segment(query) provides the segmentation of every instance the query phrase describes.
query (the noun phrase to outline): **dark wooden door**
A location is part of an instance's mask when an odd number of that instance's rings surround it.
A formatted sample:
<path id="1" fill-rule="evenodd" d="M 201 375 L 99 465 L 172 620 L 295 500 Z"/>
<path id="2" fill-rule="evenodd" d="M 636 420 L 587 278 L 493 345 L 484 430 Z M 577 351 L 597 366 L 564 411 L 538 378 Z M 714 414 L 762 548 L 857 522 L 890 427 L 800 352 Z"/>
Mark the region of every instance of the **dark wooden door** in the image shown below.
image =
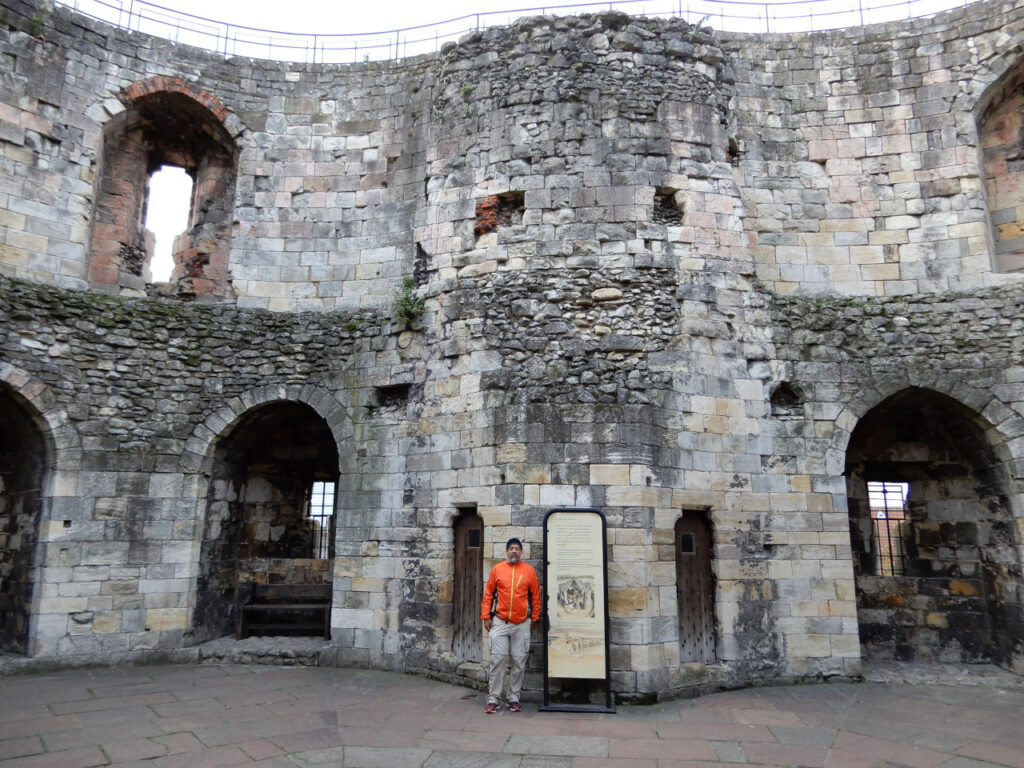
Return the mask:
<path id="1" fill-rule="evenodd" d="M 707 516 L 704 512 L 686 511 L 676 525 L 675 534 L 678 609 L 681 662 L 696 662 L 711 663 L 715 661 L 714 605 L 714 582 L 711 570 L 711 533 Z"/>
<path id="2" fill-rule="evenodd" d="M 475 511 L 463 511 L 455 521 L 455 547 L 453 601 L 453 654 L 468 661 L 482 661 L 482 623 L 480 617 L 480 607 L 483 591 L 483 522 Z"/>

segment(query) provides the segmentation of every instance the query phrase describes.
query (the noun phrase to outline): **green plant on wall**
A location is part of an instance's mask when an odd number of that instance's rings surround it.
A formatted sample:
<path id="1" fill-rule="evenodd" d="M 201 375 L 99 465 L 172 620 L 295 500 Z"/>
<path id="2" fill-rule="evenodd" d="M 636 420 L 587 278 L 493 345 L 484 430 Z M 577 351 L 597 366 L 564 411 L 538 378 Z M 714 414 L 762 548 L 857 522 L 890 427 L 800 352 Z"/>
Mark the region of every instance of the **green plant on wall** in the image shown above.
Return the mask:
<path id="1" fill-rule="evenodd" d="M 28 33 L 34 37 L 40 37 L 46 25 L 47 17 L 42 11 L 40 11 L 28 21 Z"/>
<path id="2" fill-rule="evenodd" d="M 426 298 L 416 296 L 414 292 L 415 280 L 411 277 L 404 277 L 402 283 L 401 288 L 396 294 L 392 302 L 392 317 L 395 322 L 405 327 L 423 315 L 426 308 Z"/>

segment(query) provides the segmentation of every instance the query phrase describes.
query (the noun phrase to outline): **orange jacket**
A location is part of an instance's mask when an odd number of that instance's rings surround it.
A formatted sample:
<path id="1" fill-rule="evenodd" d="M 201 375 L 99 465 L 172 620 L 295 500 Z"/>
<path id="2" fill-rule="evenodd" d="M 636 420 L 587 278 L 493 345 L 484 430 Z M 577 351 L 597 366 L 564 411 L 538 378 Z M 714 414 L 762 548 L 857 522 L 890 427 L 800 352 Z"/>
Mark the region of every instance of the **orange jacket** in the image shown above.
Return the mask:
<path id="1" fill-rule="evenodd" d="M 485 588 L 481 605 L 481 619 L 486 620 L 490 618 L 493 599 L 497 594 L 497 605 L 496 616 L 507 622 L 518 624 L 527 619 L 528 607 L 532 601 L 531 621 L 535 622 L 539 620 L 541 607 L 539 584 L 536 572 L 531 565 L 521 562 L 513 565 L 505 561 L 497 563 L 492 569 Z"/>

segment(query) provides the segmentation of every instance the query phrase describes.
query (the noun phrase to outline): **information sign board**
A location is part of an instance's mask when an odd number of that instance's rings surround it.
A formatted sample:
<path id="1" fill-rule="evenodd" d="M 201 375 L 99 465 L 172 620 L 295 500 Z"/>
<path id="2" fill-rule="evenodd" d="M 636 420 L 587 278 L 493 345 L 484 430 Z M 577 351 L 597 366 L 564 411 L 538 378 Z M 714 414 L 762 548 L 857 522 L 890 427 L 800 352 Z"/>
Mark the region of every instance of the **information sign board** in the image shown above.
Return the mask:
<path id="1" fill-rule="evenodd" d="M 606 525 L 604 515 L 596 509 L 559 508 L 548 511 L 544 525 L 544 579 L 546 627 L 545 650 L 545 699 L 543 709 L 582 711 L 614 711 L 610 686 L 610 666 L 608 634 L 606 541 Z M 604 680 L 605 706 L 587 704 L 550 704 L 550 683 L 552 678 Z"/>

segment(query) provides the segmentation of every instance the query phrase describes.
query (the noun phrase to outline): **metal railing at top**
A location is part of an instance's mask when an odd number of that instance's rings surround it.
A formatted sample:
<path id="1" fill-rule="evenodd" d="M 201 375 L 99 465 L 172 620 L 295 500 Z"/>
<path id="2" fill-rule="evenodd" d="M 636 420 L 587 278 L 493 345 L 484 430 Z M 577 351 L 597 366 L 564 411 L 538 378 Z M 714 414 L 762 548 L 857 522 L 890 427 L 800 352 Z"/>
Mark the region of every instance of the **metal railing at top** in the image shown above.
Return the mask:
<path id="1" fill-rule="evenodd" d="M 520 17 L 547 14 L 570 15 L 615 9 L 635 16 L 684 18 L 687 22 L 733 32 L 790 32 L 813 31 L 908 19 L 966 5 L 968 0 L 720 0 L 617 0 L 536 6 L 511 10 L 481 12 L 421 25 L 373 32 L 333 33 L 304 33 L 282 32 L 200 17 L 144 0 L 57 0 L 58 4 L 72 8 L 81 14 L 131 30 L 218 52 L 223 55 L 296 62 L 329 63 L 395 59 L 437 51 L 444 43 L 485 27 L 508 24 Z"/>

